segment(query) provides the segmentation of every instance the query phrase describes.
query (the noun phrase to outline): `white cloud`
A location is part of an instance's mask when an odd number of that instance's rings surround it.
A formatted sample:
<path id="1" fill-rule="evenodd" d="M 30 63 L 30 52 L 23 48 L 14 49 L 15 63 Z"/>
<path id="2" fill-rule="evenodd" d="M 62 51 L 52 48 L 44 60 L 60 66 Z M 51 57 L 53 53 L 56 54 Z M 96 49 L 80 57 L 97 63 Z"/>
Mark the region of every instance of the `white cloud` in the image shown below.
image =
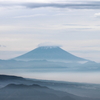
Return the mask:
<path id="1" fill-rule="evenodd" d="M 1 48 L 5 48 L 7 46 L 4 45 L 0 45 Z"/>
<path id="2" fill-rule="evenodd" d="M 3 32 L 14 31 L 18 29 L 17 27 L 8 25 L 1 25 L 0 28 L 0 32 Z"/>
<path id="3" fill-rule="evenodd" d="M 44 42 L 46 43 L 42 43 L 38 45 L 38 47 L 49 46 L 61 47 L 61 45 L 55 44 L 51 42 Z"/>
<path id="4" fill-rule="evenodd" d="M 32 9 L 36 8 L 40 8 L 44 7 L 45 8 L 49 7 L 56 8 L 62 8 L 77 9 L 100 9 L 100 2 L 99 1 L 97 2 L 98 1 L 90 2 L 85 2 L 87 1 L 83 2 L 84 1 L 80 2 L 69 2 L 63 3 L 65 2 L 60 3 L 57 1 L 52 2 L 52 0 L 51 0 L 47 2 L 45 1 L 47 0 L 43 0 L 41 3 L 40 0 L 38 2 L 34 1 L 35 2 L 28 2 L 30 1 L 25 2 L 24 0 L 24 2 L 22 1 L 18 2 L 20 1 L 16 2 L 10 2 L 12 1 L 6 2 L 0 2 L 0 6 L 2 7 L 3 6 L 21 6 Z"/>
<path id="5" fill-rule="evenodd" d="M 60 0 L 0 0 L 2 2 L 38 2 L 45 3 L 52 2 L 56 2 Z"/>
<path id="6" fill-rule="evenodd" d="M 100 51 L 100 40 L 99 39 L 95 39 L 91 40 L 73 40 L 69 41 L 71 40 L 67 41 L 67 44 L 63 44 L 67 46 L 65 46 L 66 48 L 64 49 L 68 50 L 67 49 L 71 51 L 73 50 L 74 51 L 78 51 L 76 50 L 83 51 Z"/>
<path id="7" fill-rule="evenodd" d="M 29 15 L 17 16 L 13 18 L 27 18 L 40 16 L 45 16 L 45 14 L 35 14 L 33 15 Z"/>
<path id="8" fill-rule="evenodd" d="M 94 17 L 100 17 L 100 13 L 96 13 L 95 12 Z"/>

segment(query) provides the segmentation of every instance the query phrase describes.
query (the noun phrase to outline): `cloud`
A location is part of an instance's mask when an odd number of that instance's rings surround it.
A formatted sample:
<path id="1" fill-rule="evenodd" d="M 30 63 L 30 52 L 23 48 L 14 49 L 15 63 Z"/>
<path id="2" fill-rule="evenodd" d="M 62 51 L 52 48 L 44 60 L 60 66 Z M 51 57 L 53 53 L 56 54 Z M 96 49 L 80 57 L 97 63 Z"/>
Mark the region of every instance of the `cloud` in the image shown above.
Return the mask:
<path id="1" fill-rule="evenodd" d="M 100 17 L 100 13 L 96 13 L 95 12 L 94 17 Z"/>
<path id="2" fill-rule="evenodd" d="M 7 47 L 4 45 L 0 45 L 0 47 Z"/>
<path id="3" fill-rule="evenodd" d="M 28 8 L 34 8 L 47 7 L 60 8 L 65 8 L 78 9 L 100 9 L 100 2 L 99 4 L 95 3 L 81 3 L 77 4 L 67 3 L 62 4 L 64 3 L 26 3 L 22 4 L 22 5 Z"/>
<path id="4" fill-rule="evenodd" d="M 47 46 L 54 47 L 61 47 L 61 45 L 56 44 L 49 42 L 44 42 L 46 43 L 42 43 L 37 46 L 39 47 L 43 47 Z"/>
<path id="5" fill-rule="evenodd" d="M 10 3 L 0 2 L 0 6 L 23 6 L 24 7 L 33 9 L 34 8 L 48 7 L 59 8 L 63 8 L 76 9 L 100 9 L 100 1 L 96 1 L 98 2 L 80 2 L 76 3 L 78 2 L 74 3 L 35 3 L 31 2 L 30 4 L 30 2 L 24 3 L 17 3 L 19 2 L 15 3 L 16 2 L 12 3 L 14 2 Z"/>
<path id="6" fill-rule="evenodd" d="M 100 9 L 100 2 L 99 4 L 95 3 L 82 3 L 78 4 L 66 3 L 62 4 L 64 3 L 59 4 L 61 3 L 30 3 L 26 4 L 22 4 L 25 6 L 29 8 L 33 8 L 46 7 L 60 8 L 65 8 L 78 9 Z"/>
<path id="7" fill-rule="evenodd" d="M 33 15 L 29 15 L 19 16 L 13 17 L 16 18 L 27 18 L 40 16 L 45 16 L 45 14 L 35 14 Z"/>

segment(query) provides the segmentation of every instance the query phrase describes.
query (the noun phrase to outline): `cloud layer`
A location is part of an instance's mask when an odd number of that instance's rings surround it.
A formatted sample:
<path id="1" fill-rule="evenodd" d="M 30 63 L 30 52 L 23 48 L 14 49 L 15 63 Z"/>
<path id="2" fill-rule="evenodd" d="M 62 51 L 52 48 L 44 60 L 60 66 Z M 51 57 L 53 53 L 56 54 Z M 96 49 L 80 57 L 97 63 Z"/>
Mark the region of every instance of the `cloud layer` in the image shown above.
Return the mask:
<path id="1" fill-rule="evenodd" d="M 100 9 L 100 2 L 99 1 L 97 2 L 82 2 L 78 3 L 80 2 L 76 3 L 78 2 L 74 3 L 32 3 L 34 2 L 30 3 L 31 2 L 23 3 L 17 3 L 19 2 L 15 3 L 12 2 L 8 3 L 4 2 L 0 2 L 0 6 L 23 6 L 24 7 L 33 9 L 34 8 L 48 7 L 59 8 L 63 8 L 76 9 Z"/>
<path id="2" fill-rule="evenodd" d="M 70 3 L 72 4 L 67 3 L 63 4 L 64 3 L 58 4 L 60 3 L 31 3 L 23 4 L 21 5 L 25 6 L 29 8 L 33 8 L 46 7 L 60 8 L 65 8 L 78 9 L 100 9 L 100 3 L 95 3 L 97 2 L 93 3 L 89 2 L 91 3 L 84 3 L 80 4 L 82 3 L 78 4 L 74 4 Z"/>

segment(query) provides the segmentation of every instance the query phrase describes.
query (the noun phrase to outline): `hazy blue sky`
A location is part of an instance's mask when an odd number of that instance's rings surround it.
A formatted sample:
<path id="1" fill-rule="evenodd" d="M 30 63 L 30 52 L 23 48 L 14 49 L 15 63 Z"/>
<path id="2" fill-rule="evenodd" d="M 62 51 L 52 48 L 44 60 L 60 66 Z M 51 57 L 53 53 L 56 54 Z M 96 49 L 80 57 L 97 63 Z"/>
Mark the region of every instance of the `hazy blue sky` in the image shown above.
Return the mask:
<path id="1" fill-rule="evenodd" d="M 49 42 L 53 44 L 63 45 L 62 46 L 62 48 L 69 52 L 81 57 L 100 62 L 100 0 L 95 1 L 91 0 L 79 0 L 81 1 L 73 0 L 0 0 L 0 59 L 4 59 L 13 57 L 31 50 L 37 47 L 38 44 L 44 43 L 44 44 Z"/>

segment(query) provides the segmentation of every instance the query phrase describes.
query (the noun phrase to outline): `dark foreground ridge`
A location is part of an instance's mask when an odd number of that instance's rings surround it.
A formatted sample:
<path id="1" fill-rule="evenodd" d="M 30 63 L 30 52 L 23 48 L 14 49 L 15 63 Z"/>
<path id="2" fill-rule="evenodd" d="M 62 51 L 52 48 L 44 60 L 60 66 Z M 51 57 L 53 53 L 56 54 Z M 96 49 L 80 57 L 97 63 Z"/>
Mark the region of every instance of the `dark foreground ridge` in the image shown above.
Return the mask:
<path id="1" fill-rule="evenodd" d="M 57 91 L 57 90 L 50 89 L 46 87 L 41 86 L 36 84 L 30 85 L 19 84 L 19 85 L 14 84 L 10 84 L 6 86 L 5 87 L 0 89 L 0 100 L 98 100 L 100 99 L 95 99 L 80 97 L 74 95 L 66 92 Z"/>
<path id="2" fill-rule="evenodd" d="M 23 89 L 26 88 L 24 89 L 30 88 L 28 89 L 37 88 L 46 88 L 48 87 L 38 85 L 38 84 L 29 85 L 21 84 L 9 84 L 3 88 L 1 89 L 7 89 L 5 88 L 14 89 Z"/>
<path id="3" fill-rule="evenodd" d="M 11 80 L 26 80 L 24 78 L 16 76 L 8 75 L 0 75 L 0 81 L 4 81 Z"/>
<path id="4" fill-rule="evenodd" d="M 67 82 L 63 82 L 51 81 L 43 80 L 29 79 L 25 79 L 21 77 L 13 76 L 4 75 L 0 75 L 0 77 L 5 78 L 1 80 L 0 81 L 0 100 L 100 100 L 100 98 L 98 91 L 99 93 L 99 88 L 98 88 L 100 85 L 86 84 L 75 83 Z M 88 94 L 83 96 L 78 95 L 81 91 L 82 93 L 80 94 L 83 94 L 82 90 L 83 91 Z M 67 90 L 72 90 L 71 94 L 69 91 L 64 91 L 63 88 L 65 88 Z M 97 91 L 93 89 L 93 87 L 97 88 Z M 62 88 L 59 90 L 57 89 Z M 92 94 L 90 93 L 93 92 Z M 77 92 L 77 97 L 76 95 Z M 98 98 L 99 98 L 99 99 L 95 99 Z M 4 80 L 6 81 L 3 81 Z"/>
<path id="5" fill-rule="evenodd" d="M 67 97 L 69 100 L 75 100 L 72 96 L 71 98 L 71 94 L 58 91 L 56 91 L 52 89 L 46 88 L 48 87 L 41 86 L 36 84 L 30 85 L 19 84 L 19 85 L 14 84 L 10 84 L 6 86 L 5 87 L 0 89 L 0 100 L 66 100 Z"/>

